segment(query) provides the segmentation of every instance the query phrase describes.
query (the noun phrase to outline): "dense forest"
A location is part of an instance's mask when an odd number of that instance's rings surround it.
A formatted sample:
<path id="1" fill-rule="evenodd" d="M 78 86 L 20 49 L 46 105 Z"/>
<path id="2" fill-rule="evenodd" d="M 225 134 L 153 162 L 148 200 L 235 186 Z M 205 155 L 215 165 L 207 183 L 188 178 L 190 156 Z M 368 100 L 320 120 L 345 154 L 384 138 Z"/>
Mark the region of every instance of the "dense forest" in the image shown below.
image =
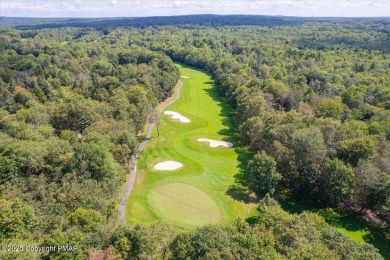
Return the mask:
<path id="1" fill-rule="evenodd" d="M 208 71 L 213 75 L 221 93 L 237 110 L 238 135 L 254 154 L 244 171 L 246 175 L 242 178 L 249 188 L 260 196 L 287 188 L 297 197 L 324 205 L 339 206 L 357 206 L 362 209 L 371 209 L 388 221 L 390 216 L 389 177 L 390 101 L 390 56 L 378 46 L 373 45 L 363 49 L 351 46 L 336 38 L 347 35 L 358 38 L 361 34 L 343 26 L 328 26 L 311 24 L 295 28 L 231 28 L 198 30 L 195 37 L 191 32 L 175 31 L 178 35 L 176 43 L 171 31 L 166 38 L 162 32 L 159 40 L 146 45 L 155 50 L 163 50 L 174 59 Z M 367 43 L 379 36 L 377 32 L 366 30 Z"/>
<path id="2" fill-rule="evenodd" d="M 136 151 L 138 146 L 137 133 L 142 130 L 149 114 L 157 103 L 169 96 L 179 77 L 178 71 L 169 58 L 141 47 L 127 48 L 128 36 L 120 33 L 113 38 L 102 38 L 98 31 L 74 29 L 61 31 L 41 31 L 32 39 L 30 32 L 7 31 L 1 33 L 0 81 L 1 95 L 0 194 L 0 237 L 2 241 L 10 239 L 17 244 L 33 240 L 33 245 L 74 241 L 80 246 L 82 255 L 87 245 L 100 245 L 109 235 L 117 218 L 118 195 L 130 166 L 130 158 Z M 78 40 L 67 41 L 69 36 Z"/>
<path id="3" fill-rule="evenodd" d="M 314 20 L 251 17 L 249 24 L 233 23 L 237 18 L 207 16 L 206 22 L 199 16 L 172 19 L 150 26 L 157 18 L 150 18 L 150 23 L 128 24 L 129 20 L 110 22 L 77 21 L 73 24 L 50 22 L 19 27 L 1 29 L 0 40 L 0 238 L 3 244 L 32 244 L 37 246 L 63 244 L 77 245 L 79 250 L 67 253 L 42 253 L 42 257 L 57 259 L 118 259 L 221 259 L 382 259 L 376 249 L 368 244 L 354 242 L 328 224 L 316 213 L 289 214 L 276 202 L 286 197 L 321 208 L 330 208 L 351 214 L 363 215 L 384 231 L 383 239 L 390 239 L 387 229 L 390 221 L 390 19 L 338 19 Z M 228 225 L 205 226 L 190 232 L 184 232 L 159 223 L 152 226 L 118 227 L 117 218 L 118 197 L 139 142 L 137 138 L 154 107 L 170 95 L 180 76 L 172 60 L 207 71 L 215 80 L 219 92 L 236 111 L 234 134 L 240 141 L 241 171 L 231 189 L 231 195 L 240 200 L 259 202 L 258 215 L 248 223 L 239 219 Z M 0 258 L 33 257 L 27 252 L 10 254 L 0 251 Z"/>

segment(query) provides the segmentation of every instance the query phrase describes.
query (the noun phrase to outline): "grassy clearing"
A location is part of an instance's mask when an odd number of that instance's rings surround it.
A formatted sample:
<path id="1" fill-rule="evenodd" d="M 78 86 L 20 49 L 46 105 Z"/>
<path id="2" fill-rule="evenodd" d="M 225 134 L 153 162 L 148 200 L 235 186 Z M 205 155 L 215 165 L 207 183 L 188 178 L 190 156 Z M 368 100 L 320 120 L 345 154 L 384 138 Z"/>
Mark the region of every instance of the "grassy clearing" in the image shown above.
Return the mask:
<path id="1" fill-rule="evenodd" d="M 191 120 L 191 122 L 185 124 L 172 120 L 169 115 L 160 114 L 159 118 L 160 138 L 155 130 L 152 135 L 151 140 L 139 159 L 136 185 L 128 201 L 126 218 L 129 224 L 140 223 L 149 224 L 162 220 L 176 225 L 183 228 L 192 228 L 199 225 L 199 223 L 188 223 L 173 221 L 169 214 L 163 213 L 165 203 L 155 198 L 159 188 L 166 184 L 177 183 L 188 184 L 208 195 L 218 208 L 220 215 L 220 221 L 225 223 L 233 220 L 238 217 L 244 218 L 248 217 L 255 205 L 237 201 L 227 194 L 229 188 L 235 181 L 234 177 L 239 171 L 238 155 L 233 148 L 222 147 L 212 148 L 206 143 L 197 142 L 197 138 L 205 138 L 233 142 L 237 142 L 231 136 L 233 124 L 233 112 L 227 103 L 222 100 L 214 86 L 210 76 L 200 71 L 179 65 L 182 75 L 190 76 L 188 79 L 182 78 L 183 86 L 181 90 L 181 98 L 165 109 L 177 112 Z M 174 171 L 157 171 L 153 167 L 157 162 L 172 160 L 182 163 L 183 167 Z M 177 208 L 173 213 L 178 213 L 181 209 Z"/>
<path id="2" fill-rule="evenodd" d="M 164 218 L 171 223 L 197 226 L 208 224 L 216 223 L 220 220 L 221 216 L 217 205 L 208 195 L 188 184 L 176 183 L 172 183 L 159 186 L 153 189 L 149 194 L 149 199 L 152 205 L 154 205 L 156 209 L 160 214 L 162 218 Z"/>
<path id="3" fill-rule="evenodd" d="M 346 234 L 353 240 L 359 242 L 364 242 L 372 244 L 374 247 L 378 248 L 382 256 L 386 259 L 390 259 L 390 230 L 385 231 L 376 227 L 362 217 L 358 216 L 349 216 L 343 213 L 338 212 L 332 209 L 320 209 L 314 206 L 300 203 L 290 198 L 284 198 L 279 201 L 285 210 L 291 213 L 300 213 L 305 210 L 306 211 L 315 212 L 322 216 L 330 224 L 334 226 L 342 233 Z"/>

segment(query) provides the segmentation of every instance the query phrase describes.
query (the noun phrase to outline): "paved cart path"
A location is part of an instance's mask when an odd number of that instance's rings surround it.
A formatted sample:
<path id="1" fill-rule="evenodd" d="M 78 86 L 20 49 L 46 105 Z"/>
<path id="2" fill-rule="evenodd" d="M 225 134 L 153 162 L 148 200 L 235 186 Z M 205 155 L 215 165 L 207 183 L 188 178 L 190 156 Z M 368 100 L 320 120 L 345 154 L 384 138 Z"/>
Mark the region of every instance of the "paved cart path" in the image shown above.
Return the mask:
<path id="1" fill-rule="evenodd" d="M 161 113 L 164 109 L 180 98 L 180 90 L 183 84 L 180 80 L 175 88 L 172 96 L 166 100 L 162 102 L 156 107 L 155 112 L 152 113 L 152 121 L 150 123 L 149 128 L 146 135 L 144 140 L 139 146 L 137 154 L 132 157 L 130 163 L 134 166 L 130 173 L 126 182 L 126 186 L 124 191 L 122 197 L 121 201 L 119 205 L 119 217 L 120 221 L 126 222 L 126 206 L 128 198 L 133 188 L 135 182 L 137 170 L 137 159 L 141 152 L 143 151 L 150 139 L 150 137 L 156 124 L 156 117 L 153 116 L 156 112 L 157 115 Z"/>

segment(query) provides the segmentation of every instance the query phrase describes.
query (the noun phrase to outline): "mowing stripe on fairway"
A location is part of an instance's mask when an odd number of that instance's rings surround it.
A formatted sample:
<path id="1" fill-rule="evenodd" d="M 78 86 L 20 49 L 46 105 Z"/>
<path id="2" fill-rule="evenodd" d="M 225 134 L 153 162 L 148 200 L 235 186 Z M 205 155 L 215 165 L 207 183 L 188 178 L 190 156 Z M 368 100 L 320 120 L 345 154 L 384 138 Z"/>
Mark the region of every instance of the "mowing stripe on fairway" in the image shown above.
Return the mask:
<path id="1" fill-rule="evenodd" d="M 150 192 L 150 198 L 151 202 L 159 212 L 161 214 L 170 222 L 177 224 L 193 225 L 194 226 L 216 223 L 220 220 L 221 216 L 219 212 L 218 207 L 214 201 L 209 196 L 203 192 L 190 185 L 181 183 L 172 183 L 168 184 L 165 184 L 155 188 Z"/>
<path id="2" fill-rule="evenodd" d="M 128 223 L 133 224 L 139 223 L 148 224 L 163 221 L 184 229 L 192 229 L 197 226 L 213 223 L 227 223 L 239 217 L 244 219 L 256 212 L 255 204 L 245 203 L 234 198 L 229 191 L 236 182 L 235 176 L 240 172 L 237 149 L 220 146 L 213 148 L 207 143 L 198 142 L 197 138 L 207 138 L 220 141 L 227 141 L 235 144 L 235 140 L 232 135 L 234 112 L 227 102 L 221 98 L 210 76 L 203 72 L 178 64 L 182 75 L 188 75 L 190 79 L 183 79 L 183 86 L 180 92 L 180 98 L 167 107 L 166 111 L 174 111 L 188 118 L 191 123 L 185 124 L 175 121 L 170 117 L 163 114 L 159 119 L 160 136 L 154 131 L 148 144 L 140 156 L 138 163 L 138 168 L 143 174 L 138 176 L 137 183 L 128 202 L 127 209 Z M 181 163 L 185 166 L 173 171 L 160 172 L 154 169 L 155 164 L 169 159 Z M 173 189 L 168 191 L 167 187 Z"/>

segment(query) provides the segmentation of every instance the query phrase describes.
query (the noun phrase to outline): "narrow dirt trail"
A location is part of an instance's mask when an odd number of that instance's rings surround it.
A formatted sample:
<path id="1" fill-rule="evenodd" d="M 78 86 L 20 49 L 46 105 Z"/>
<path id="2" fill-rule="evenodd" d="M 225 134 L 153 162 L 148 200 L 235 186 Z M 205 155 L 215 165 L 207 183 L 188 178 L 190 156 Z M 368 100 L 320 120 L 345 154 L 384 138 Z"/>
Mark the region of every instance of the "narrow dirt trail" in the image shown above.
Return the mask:
<path id="1" fill-rule="evenodd" d="M 137 160 L 141 152 L 143 151 L 150 139 L 150 137 L 156 124 L 156 118 L 154 117 L 152 122 L 150 122 L 149 128 L 145 137 L 144 141 L 140 144 L 136 155 L 132 156 L 130 164 L 134 166 L 130 173 L 126 182 L 126 184 L 118 210 L 119 210 L 119 220 L 126 223 L 126 206 L 128 198 L 130 195 L 134 185 L 136 177 L 137 169 Z M 159 115 L 163 110 L 178 99 L 180 98 L 180 90 L 183 84 L 180 80 L 174 88 L 173 95 L 158 105 L 152 115 L 155 114 Z"/>

